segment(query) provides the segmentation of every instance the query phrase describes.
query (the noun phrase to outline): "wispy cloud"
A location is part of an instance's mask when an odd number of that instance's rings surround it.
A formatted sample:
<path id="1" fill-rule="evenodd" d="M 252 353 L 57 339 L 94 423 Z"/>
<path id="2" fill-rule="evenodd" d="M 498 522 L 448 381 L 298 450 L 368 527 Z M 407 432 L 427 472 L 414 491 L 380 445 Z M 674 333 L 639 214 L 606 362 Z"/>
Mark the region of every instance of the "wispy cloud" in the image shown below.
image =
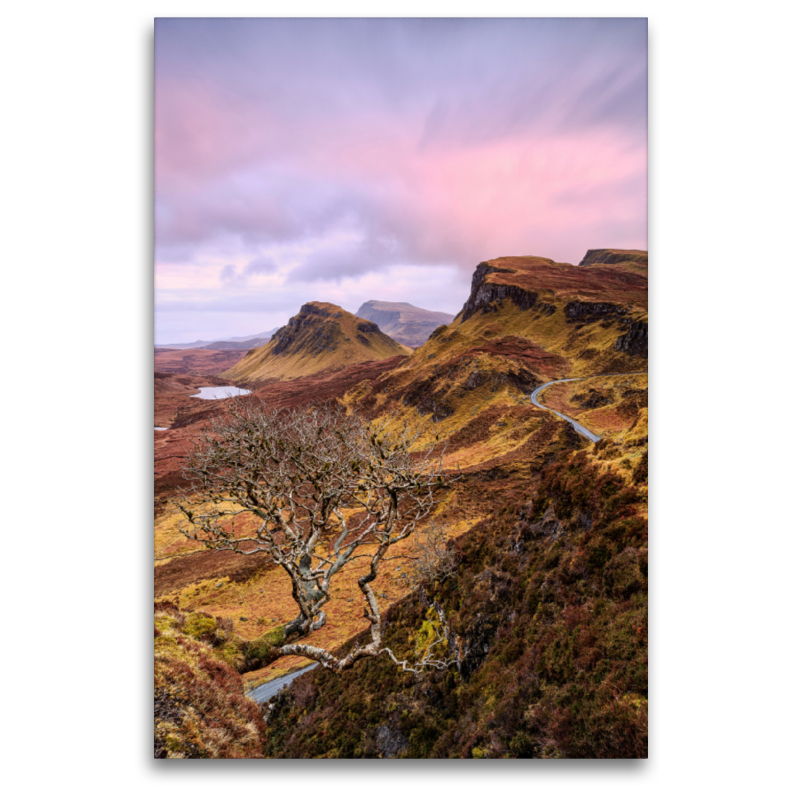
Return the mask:
<path id="1" fill-rule="evenodd" d="M 309 300 L 317 290 L 348 286 L 358 292 L 361 279 L 399 274 L 399 268 L 418 267 L 420 281 L 452 269 L 467 277 L 478 260 L 500 255 L 530 253 L 576 262 L 590 246 L 646 247 L 646 20 L 185 20 L 156 21 L 156 264 L 178 285 L 177 271 L 210 274 L 197 285 L 216 285 L 218 308 L 245 288 L 268 287 L 271 300 L 294 304 L 296 291 Z M 169 311 L 159 295 L 157 314 L 187 326 L 188 312 Z M 231 333 L 249 333 L 231 316 Z"/>

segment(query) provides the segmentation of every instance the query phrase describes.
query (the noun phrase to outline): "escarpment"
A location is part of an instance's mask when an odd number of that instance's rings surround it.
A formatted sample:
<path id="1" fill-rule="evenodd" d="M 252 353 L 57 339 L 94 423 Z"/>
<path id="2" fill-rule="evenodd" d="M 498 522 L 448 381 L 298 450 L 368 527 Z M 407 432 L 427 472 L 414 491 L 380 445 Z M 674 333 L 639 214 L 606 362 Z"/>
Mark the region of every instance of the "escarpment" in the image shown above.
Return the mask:
<path id="1" fill-rule="evenodd" d="M 537 292 L 531 292 L 513 284 L 487 282 L 486 278 L 490 275 L 498 273 L 513 274 L 511 270 L 493 266 L 486 262 L 480 262 L 473 275 L 471 293 L 460 314 L 461 323 L 468 321 L 476 313 L 490 313 L 497 310 L 497 303 L 509 297 L 521 310 L 529 310 L 536 305 L 538 297 Z"/>
<path id="2" fill-rule="evenodd" d="M 570 301 L 563 310 L 568 321 L 590 321 L 607 320 L 628 315 L 626 309 L 611 303 L 597 303 L 574 301 Z"/>
<path id="3" fill-rule="evenodd" d="M 648 262 L 648 251 L 634 250 L 602 249 L 588 250 L 578 266 L 587 266 L 595 264 L 619 264 L 629 262 L 641 265 L 647 268 Z"/>

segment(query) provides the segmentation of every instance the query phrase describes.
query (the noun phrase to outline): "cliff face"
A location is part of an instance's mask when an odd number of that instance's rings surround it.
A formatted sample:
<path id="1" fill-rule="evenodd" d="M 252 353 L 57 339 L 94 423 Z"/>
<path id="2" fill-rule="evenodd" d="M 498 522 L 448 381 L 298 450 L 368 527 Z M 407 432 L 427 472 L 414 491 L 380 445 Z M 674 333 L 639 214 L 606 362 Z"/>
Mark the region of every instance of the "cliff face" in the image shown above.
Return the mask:
<path id="1" fill-rule="evenodd" d="M 618 263 L 593 262 L 588 255 L 581 264 L 591 265 L 591 269 L 533 256 L 503 257 L 479 263 L 474 273 L 470 295 L 460 315 L 461 322 L 465 322 L 477 312 L 486 313 L 485 308 L 510 297 L 521 310 L 542 309 L 543 301 L 552 306 L 562 306 L 561 301 L 587 303 L 609 303 L 641 311 L 647 310 L 647 286 L 646 253 L 641 258 L 634 253 L 638 261 L 625 260 Z M 623 251 L 588 251 L 597 254 L 597 259 L 622 257 Z M 632 257 L 629 251 L 624 251 L 625 258 Z"/>
<path id="2" fill-rule="evenodd" d="M 302 377 L 363 362 L 380 360 L 410 353 L 410 349 L 398 343 L 382 332 L 375 323 L 360 318 L 333 304 L 318 302 L 311 302 L 303 305 L 297 315 L 275 333 L 267 345 L 250 351 L 242 360 L 224 374 L 227 379 L 241 381 L 281 380 Z"/>
<path id="3" fill-rule="evenodd" d="M 453 315 L 421 308 L 402 302 L 392 302 L 371 300 L 362 304 L 357 313 L 358 316 L 376 323 L 382 331 L 397 341 L 410 347 L 418 347 L 425 343 L 433 331 L 442 324 L 446 325 L 453 321 Z"/>
<path id="4" fill-rule="evenodd" d="M 642 251 L 589 250 L 579 267 L 533 256 L 499 258 L 480 263 L 474 271 L 470 295 L 457 320 L 459 328 L 476 316 L 499 314 L 503 301 L 510 299 L 519 311 L 532 312 L 529 318 L 516 317 L 506 323 L 501 313 L 494 325 L 504 325 L 506 334 L 518 333 L 509 326 L 524 324 L 523 319 L 540 320 L 529 330 L 533 340 L 550 350 L 553 346 L 560 355 L 593 360 L 590 369 L 622 369 L 625 365 L 617 362 L 614 353 L 646 359 L 648 354 L 647 297 L 647 253 Z M 438 339 L 448 334 L 439 329 L 431 339 Z M 554 321 L 548 322 L 545 318 L 554 316 Z"/>
<path id="5" fill-rule="evenodd" d="M 628 332 L 618 338 L 615 344 L 615 349 L 636 356 L 648 357 L 648 322 L 631 322 Z"/>
<path id="6" fill-rule="evenodd" d="M 486 281 L 487 276 L 499 273 L 514 274 L 512 270 L 493 266 L 486 262 L 481 262 L 477 267 L 473 276 L 470 295 L 463 308 L 460 315 L 461 321 L 465 322 L 477 312 L 489 313 L 493 310 L 492 306 L 497 302 L 501 302 L 508 297 L 522 310 L 532 309 L 536 304 L 538 297 L 536 292 L 526 290 L 512 283 L 490 283 Z"/>
<path id="7" fill-rule="evenodd" d="M 565 306 L 564 310 L 565 316 L 568 321 L 594 321 L 618 317 L 626 316 L 626 309 L 612 303 L 595 303 L 575 301 L 571 301 Z"/>

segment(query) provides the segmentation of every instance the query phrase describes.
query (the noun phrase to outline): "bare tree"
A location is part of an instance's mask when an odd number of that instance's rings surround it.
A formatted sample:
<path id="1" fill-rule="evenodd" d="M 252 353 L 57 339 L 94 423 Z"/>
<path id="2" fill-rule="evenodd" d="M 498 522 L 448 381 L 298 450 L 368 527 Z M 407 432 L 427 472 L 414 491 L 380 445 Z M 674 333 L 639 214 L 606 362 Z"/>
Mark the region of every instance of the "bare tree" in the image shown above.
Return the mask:
<path id="1" fill-rule="evenodd" d="M 392 433 L 387 425 L 373 430 L 365 420 L 334 405 L 283 412 L 271 411 L 251 397 L 232 402 L 225 416 L 217 418 L 201 436 L 186 461 L 184 474 L 193 487 L 176 502 L 190 524 L 182 532 L 212 549 L 248 554 L 264 552 L 289 575 L 299 614 L 283 628 L 283 641 L 277 648 L 279 655 L 303 655 L 337 672 L 349 668 L 359 659 L 387 652 L 396 663 L 407 666 L 382 646 L 381 613 L 372 585 L 390 548 L 413 534 L 418 524 L 434 509 L 437 493 L 449 484 L 433 445 L 412 453 L 421 435 L 404 427 Z M 361 559 L 365 563 L 357 582 L 365 602 L 364 616 L 370 621 L 370 641 L 339 658 L 322 648 L 298 642 L 327 623 L 324 607 L 331 598 L 331 583 L 344 567 Z M 414 671 L 426 665 L 440 666 L 428 649 Z M 251 519 L 246 533 L 239 524 L 243 518 Z"/>

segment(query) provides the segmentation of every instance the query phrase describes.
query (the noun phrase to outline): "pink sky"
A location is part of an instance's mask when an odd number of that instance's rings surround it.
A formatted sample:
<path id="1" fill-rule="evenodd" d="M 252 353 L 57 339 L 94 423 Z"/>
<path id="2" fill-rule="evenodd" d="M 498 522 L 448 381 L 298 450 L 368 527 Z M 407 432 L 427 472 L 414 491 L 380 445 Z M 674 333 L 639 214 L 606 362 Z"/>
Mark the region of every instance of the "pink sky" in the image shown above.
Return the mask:
<path id="1" fill-rule="evenodd" d="M 480 261 L 497 256 L 531 254 L 577 263 L 588 248 L 606 247 L 647 248 L 647 20 L 526 20 L 156 20 L 156 342 L 178 342 L 254 333 L 284 324 L 306 300 L 329 300 L 354 312 L 365 299 L 398 300 L 457 314 L 467 297 L 472 270 Z"/>

